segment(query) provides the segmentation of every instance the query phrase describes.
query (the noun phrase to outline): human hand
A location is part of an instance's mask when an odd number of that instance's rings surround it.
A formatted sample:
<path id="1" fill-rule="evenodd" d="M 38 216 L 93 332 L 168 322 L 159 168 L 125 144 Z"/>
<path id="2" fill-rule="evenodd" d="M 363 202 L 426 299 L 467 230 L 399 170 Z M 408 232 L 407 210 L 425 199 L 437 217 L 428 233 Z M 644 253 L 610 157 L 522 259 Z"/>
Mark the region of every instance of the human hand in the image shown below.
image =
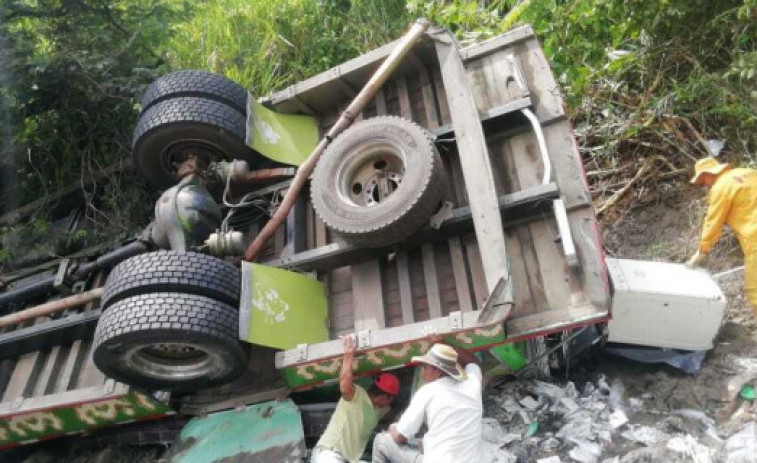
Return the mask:
<path id="1" fill-rule="evenodd" d="M 354 356 L 357 348 L 357 342 L 355 334 L 350 334 L 343 337 L 344 355 Z"/>
<path id="2" fill-rule="evenodd" d="M 439 343 L 444 343 L 444 336 L 440 334 L 436 333 L 430 333 L 427 338 L 429 342 L 431 345 Z"/>
<path id="3" fill-rule="evenodd" d="M 699 266 L 706 256 L 707 255 L 701 254 L 698 250 L 685 264 L 686 267 L 691 269 Z"/>

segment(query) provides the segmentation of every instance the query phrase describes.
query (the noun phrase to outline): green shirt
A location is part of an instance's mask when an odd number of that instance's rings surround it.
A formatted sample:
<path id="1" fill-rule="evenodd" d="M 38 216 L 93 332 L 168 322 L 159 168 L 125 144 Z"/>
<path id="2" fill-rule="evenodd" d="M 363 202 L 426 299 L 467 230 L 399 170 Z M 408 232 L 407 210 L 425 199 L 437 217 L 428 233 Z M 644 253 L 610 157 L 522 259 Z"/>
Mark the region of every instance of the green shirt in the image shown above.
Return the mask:
<path id="1" fill-rule="evenodd" d="M 387 409 L 376 410 L 373 405 L 367 393 L 362 387 L 355 385 L 355 392 L 352 400 L 346 400 L 343 396 L 339 401 L 326 429 L 316 445 L 334 450 L 351 462 L 357 462 L 362 455 L 373 430 L 381 416 L 386 413 Z"/>

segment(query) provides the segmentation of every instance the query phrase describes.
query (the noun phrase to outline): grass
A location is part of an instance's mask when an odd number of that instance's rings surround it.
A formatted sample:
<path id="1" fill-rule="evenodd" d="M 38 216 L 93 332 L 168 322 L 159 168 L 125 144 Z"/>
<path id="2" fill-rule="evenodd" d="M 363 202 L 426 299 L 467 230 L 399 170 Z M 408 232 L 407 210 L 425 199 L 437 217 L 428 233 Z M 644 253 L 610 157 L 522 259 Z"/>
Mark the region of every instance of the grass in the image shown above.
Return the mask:
<path id="1" fill-rule="evenodd" d="M 255 95 L 263 95 L 325 70 L 337 64 L 397 38 L 413 19 L 401 0 L 374 1 L 370 0 L 330 0 L 326 1 L 298 0 L 264 1 L 220 0 L 199 4 L 192 20 L 174 26 L 171 40 L 164 46 L 171 67 L 178 69 L 205 69 L 223 74 L 243 85 Z"/>

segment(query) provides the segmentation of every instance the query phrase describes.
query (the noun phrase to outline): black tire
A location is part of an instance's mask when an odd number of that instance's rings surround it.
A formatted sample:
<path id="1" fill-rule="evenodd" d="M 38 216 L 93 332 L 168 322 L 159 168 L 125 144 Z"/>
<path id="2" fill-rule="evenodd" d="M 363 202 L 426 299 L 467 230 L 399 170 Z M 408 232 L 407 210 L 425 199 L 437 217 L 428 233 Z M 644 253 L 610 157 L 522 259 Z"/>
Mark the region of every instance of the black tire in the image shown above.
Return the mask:
<path id="1" fill-rule="evenodd" d="M 141 100 L 142 113 L 153 105 L 162 101 L 179 97 L 200 97 L 217 101 L 225 104 L 245 115 L 247 114 L 247 103 L 248 93 L 241 85 L 221 75 L 199 70 L 181 70 L 162 76 L 149 85 L 145 91 Z"/>
<path id="2" fill-rule="evenodd" d="M 132 296 L 163 291 L 172 291 L 205 296 L 237 307 L 239 302 L 240 288 L 240 272 L 235 266 L 215 257 L 198 253 L 182 251 L 158 251 L 138 255 L 124 261 L 117 265 L 108 276 L 100 306 L 105 309 L 121 300 Z"/>
<path id="3" fill-rule="evenodd" d="M 135 296 L 117 302 L 104 312 L 99 321 L 95 332 L 93 362 L 106 376 L 130 385 L 150 389 L 175 390 L 195 390 L 228 383 L 243 373 L 247 366 L 247 353 L 238 340 L 238 309 L 223 303 L 203 296 L 176 293 L 154 293 Z"/>
<path id="4" fill-rule="evenodd" d="M 190 154 L 196 155 L 202 164 L 225 159 L 242 159 L 254 166 L 257 156 L 245 143 L 246 127 L 246 118 L 236 110 L 220 102 L 198 97 L 181 97 L 158 102 L 142 114 L 135 129 L 133 139 L 133 156 L 136 168 L 150 183 L 159 188 L 167 188 L 177 181 L 175 174 L 176 164 L 184 160 Z"/>
<path id="5" fill-rule="evenodd" d="M 311 182 L 311 197 L 316 212 L 328 227 L 342 235 L 347 241 L 366 246 L 382 246 L 399 242 L 423 226 L 448 196 L 449 190 L 441 159 L 428 132 L 413 122 L 396 117 L 376 117 L 359 123 L 346 130 L 330 145 L 316 166 Z M 382 180 L 386 187 L 385 191 L 396 188 L 384 198 L 379 192 Z"/>

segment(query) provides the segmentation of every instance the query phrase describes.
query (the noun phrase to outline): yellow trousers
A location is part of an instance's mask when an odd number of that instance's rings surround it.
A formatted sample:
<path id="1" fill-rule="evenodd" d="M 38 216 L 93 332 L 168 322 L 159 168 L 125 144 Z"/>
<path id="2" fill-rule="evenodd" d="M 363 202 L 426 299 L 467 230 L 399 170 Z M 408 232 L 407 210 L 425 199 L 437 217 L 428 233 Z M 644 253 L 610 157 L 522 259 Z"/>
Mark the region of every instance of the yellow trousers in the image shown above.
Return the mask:
<path id="1" fill-rule="evenodd" d="M 744 280 L 745 294 L 757 317 L 757 246 L 753 249 L 745 252 L 745 273 Z"/>

